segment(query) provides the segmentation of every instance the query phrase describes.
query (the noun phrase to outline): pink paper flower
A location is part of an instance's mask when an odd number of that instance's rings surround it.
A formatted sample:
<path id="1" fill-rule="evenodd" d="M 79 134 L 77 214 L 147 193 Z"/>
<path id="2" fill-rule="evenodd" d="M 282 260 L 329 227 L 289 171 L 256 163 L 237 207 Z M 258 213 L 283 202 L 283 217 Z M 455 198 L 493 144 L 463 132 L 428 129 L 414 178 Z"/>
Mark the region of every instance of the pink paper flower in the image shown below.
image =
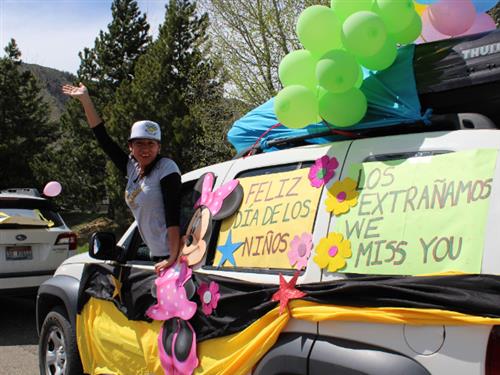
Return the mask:
<path id="1" fill-rule="evenodd" d="M 295 268 L 299 270 L 306 267 L 308 259 L 311 253 L 313 244 L 312 239 L 312 234 L 304 232 L 300 237 L 297 234 L 290 243 L 290 249 L 288 252 L 288 256 L 291 266 L 295 265 Z"/>
<path id="2" fill-rule="evenodd" d="M 199 296 L 202 303 L 202 310 L 206 315 L 210 315 L 217 305 L 220 298 L 219 289 L 218 283 L 211 281 L 209 285 L 206 283 L 202 283 L 196 292 Z"/>
<path id="3" fill-rule="evenodd" d="M 327 184 L 335 174 L 335 169 L 339 166 L 338 160 L 334 157 L 331 158 L 325 155 L 315 161 L 315 162 L 310 168 L 308 177 L 312 186 L 318 188 L 322 186 Z"/>

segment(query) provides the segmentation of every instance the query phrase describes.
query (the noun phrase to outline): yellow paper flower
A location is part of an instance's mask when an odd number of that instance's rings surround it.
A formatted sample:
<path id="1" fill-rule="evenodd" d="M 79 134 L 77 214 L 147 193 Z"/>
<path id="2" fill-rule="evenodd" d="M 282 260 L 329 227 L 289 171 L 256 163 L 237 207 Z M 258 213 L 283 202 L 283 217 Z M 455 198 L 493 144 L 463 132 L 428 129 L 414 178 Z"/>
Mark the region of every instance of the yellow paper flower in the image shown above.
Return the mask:
<path id="1" fill-rule="evenodd" d="M 328 272 L 334 272 L 345 267 L 346 263 L 346 259 L 352 257 L 351 245 L 349 240 L 345 239 L 341 233 L 331 232 L 326 238 L 322 238 L 316 248 L 316 254 L 313 259 L 320 268 L 327 268 Z"/>
<path id="2" fill-rule="evenodd" d="M 359 193 L 356 189 L 356 181 L 350 178 L 347 178 L 341 181 L 338 181 L 329 188 L 327 192 L 327 198 L 325 202 L 327 212 L 333 212 L 337 216 L 338 216 L 349 211 L 350 208 L 357 205 Z"/>

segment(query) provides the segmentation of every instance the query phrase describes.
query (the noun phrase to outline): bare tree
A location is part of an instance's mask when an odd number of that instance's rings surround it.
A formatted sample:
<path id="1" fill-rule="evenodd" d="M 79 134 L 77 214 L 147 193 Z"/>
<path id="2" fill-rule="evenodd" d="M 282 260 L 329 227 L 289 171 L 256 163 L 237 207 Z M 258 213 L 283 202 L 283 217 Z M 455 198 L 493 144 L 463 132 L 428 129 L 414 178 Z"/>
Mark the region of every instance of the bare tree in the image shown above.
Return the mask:
<path id="1" fill-rule="evenodd" d="M 328 5 L 330 1 L 293 0 L 200 0 L 201 8 L 208 13 L 211 23 L 210 32 L 214 45 L 214 50 L 223 63 L 229 80 L 227 91 L 229 95 L 244 102 L 250 107 L 259 105 L 271 97 L 275 96 L 281 87 L 278 77 L 278 66 L 283 57 L 290 52 L 301 47 L 295 32 L 296 21 L 301 11 L 310 5 L 321 3 Z"/>
<path id="2" fill-rule="evenodd" d="M 214 46 L 213 50 L 223 64 L 228 80 L 226 91 L 230 96 L 243 102 L 248 109 L 261 104 L 275 95 L 282 87 L 278 78 L 278 70 L 279 64 L 285 55 L 294 50 L 302 48 L 295 33 L 296 22 L 302 10 L 312 5 L 319 4 L 329 6 L 331 0 L 199 0 L 199 6 L 201 10 L 208 13 L 210 21 L 209 33 Z M 499 13 L 500 5 L 496 5 L 489 13 L 499 22 Z"/>

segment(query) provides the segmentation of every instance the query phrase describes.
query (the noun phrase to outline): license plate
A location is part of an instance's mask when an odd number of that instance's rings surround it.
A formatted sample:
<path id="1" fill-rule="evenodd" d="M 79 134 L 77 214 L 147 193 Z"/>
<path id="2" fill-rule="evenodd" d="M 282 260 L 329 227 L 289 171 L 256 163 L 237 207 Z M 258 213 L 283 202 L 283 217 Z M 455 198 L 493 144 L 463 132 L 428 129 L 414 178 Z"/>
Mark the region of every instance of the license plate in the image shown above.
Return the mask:
<path id="1" fill-rule="evenodd" d="M 29 260 L 33 259 L 33 257 L 32 250 L 30 246 L 17 246 L 15 247 L 7 247 L 6 250 L 6 260 Z"/>

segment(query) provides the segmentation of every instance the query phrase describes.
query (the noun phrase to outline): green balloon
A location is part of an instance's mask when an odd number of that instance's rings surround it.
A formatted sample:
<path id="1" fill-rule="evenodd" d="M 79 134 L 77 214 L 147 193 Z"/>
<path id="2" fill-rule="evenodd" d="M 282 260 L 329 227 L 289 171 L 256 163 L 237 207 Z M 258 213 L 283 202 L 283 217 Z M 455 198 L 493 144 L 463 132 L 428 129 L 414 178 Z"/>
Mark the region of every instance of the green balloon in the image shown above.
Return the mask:
<path id="1" fill-rule="evenodd" d="M 380 51 L 376 54 L 372 56 L 359 58 L 358 62 L 366 68 L 372 70 L 383 70 L 389 67 L 393 64 L 396 59 L 397 55 L 397 48 L 396 44 L 392 38 L 388 37 L 384 45 Z"/>
<path id="2" fill-rule="evenodd" d="M 364 76 L 363 71 L 361 65 L 358 64 L 359 68 L 359 73 L 358 78 L 354 86 L 356 88 L 360 88 L 362 85 L 364 80 Z"/>
<path id="3" fill-rule="evenodd" d="M 316 62 L 311 53 L 306 50 L 295 50 L 286 55 L 282 60 L 279 66 L 278 72 L 279 78 L 284 87 L 292 85 L 301 85 L 305 86 L 313 91 L 316 89 L 317 81 L 315 71 Z"/>
<path id="4" fill-rule="evenodd" d="M 373 5 L 374 1 L 372 0 L 331 0 L 331 7 L 337 15 L 340 20 L 343 21 L 353 14 L 359 11 L 368 11 L 372 10 Z"/>
<path id="5" fill-rule="evenodd" d="M 275 98 L 274 105 L 274 111 L 280 123 L 290 128 L 302 128 L 310 124 L 317 122 L 318 114 L 318 101 L 315 94 L 312 91 L 305 87 L 300 85 L 290 85 L 281 90 Z"/>
<path id="6" fill-rule="evenodd" d="M 353 14 L 346 19 L 342 26 L 342 40 L 346 49 L 357 57 L 362 57 L 373 56 L 381 50 L 387 37 L 387 32 L 383 21 L 376 13 L 367 11 L 360 11 Z"/>
<path id="7" fill-rule="evenodd" d="M 396 33 L 401 31 L 408 27 L 412 20 L 415 9 L 413 0 L 376 0 L 376 5 L 373 10 L 380 16 L 384 22 L 389 33 Z"/>
<path id="8" fill-rule="evenodd" d="M 359 65 L 353 55 L 343 50 L 333 50 L 326 53 L 316 64 L 316 75 L 319 85 L 323 87 L 327 90 L 334 93 L 339 93 L 344 92 L 353 87 L 357 80 L 359 75 Z"/>
<path id="9" fill-rule="evenodd" d="M 300 41 L 305 48 L 313 53 L 321 55 L 330 50 L 340 48 L 341 44 L 340 35 L 340 22 L 335 14 L 329 7 L 318 5 L 307 7 L 300 15 L 296 25 L 296 32 Z"/>
<path id="10" fill-rule="evenodd" d="M 319 111 L 320 115 L 324 120 L 333 125 L 339 127 L 348 127 L 356 124 L 365 116 L 367 109 L 367 101 L 365 96 L 362 91 L 356 88 L 353 88 L 348 91 L 340 94 L 327 93 L 322 96 L 319 101 Z"/>
<path id="11" fill-rule="evenodd" d="M 319 102 L 323 96 L 327 94 L 328 92 L 326 89 L 320 86 L 317 86 L 316 95 L 318 101 L 318 105 L 319 107 Z M 323 119 L 320 115 L 318 109 L 318 114 L 316 123 L 322 122 L 323 120 Z"/>
<path id="12" fill-rule="evenodd" d="M 420 35 L 422 31 L 422 21 L 420 15 L 416 12 L 414 12 L 414 16 L 411 22 L 408 27 L 403 30 L 399 32 L 390 34 L 391 37 L 398 43 L 402 45 L 407 44 L 413 43 Z"/>

